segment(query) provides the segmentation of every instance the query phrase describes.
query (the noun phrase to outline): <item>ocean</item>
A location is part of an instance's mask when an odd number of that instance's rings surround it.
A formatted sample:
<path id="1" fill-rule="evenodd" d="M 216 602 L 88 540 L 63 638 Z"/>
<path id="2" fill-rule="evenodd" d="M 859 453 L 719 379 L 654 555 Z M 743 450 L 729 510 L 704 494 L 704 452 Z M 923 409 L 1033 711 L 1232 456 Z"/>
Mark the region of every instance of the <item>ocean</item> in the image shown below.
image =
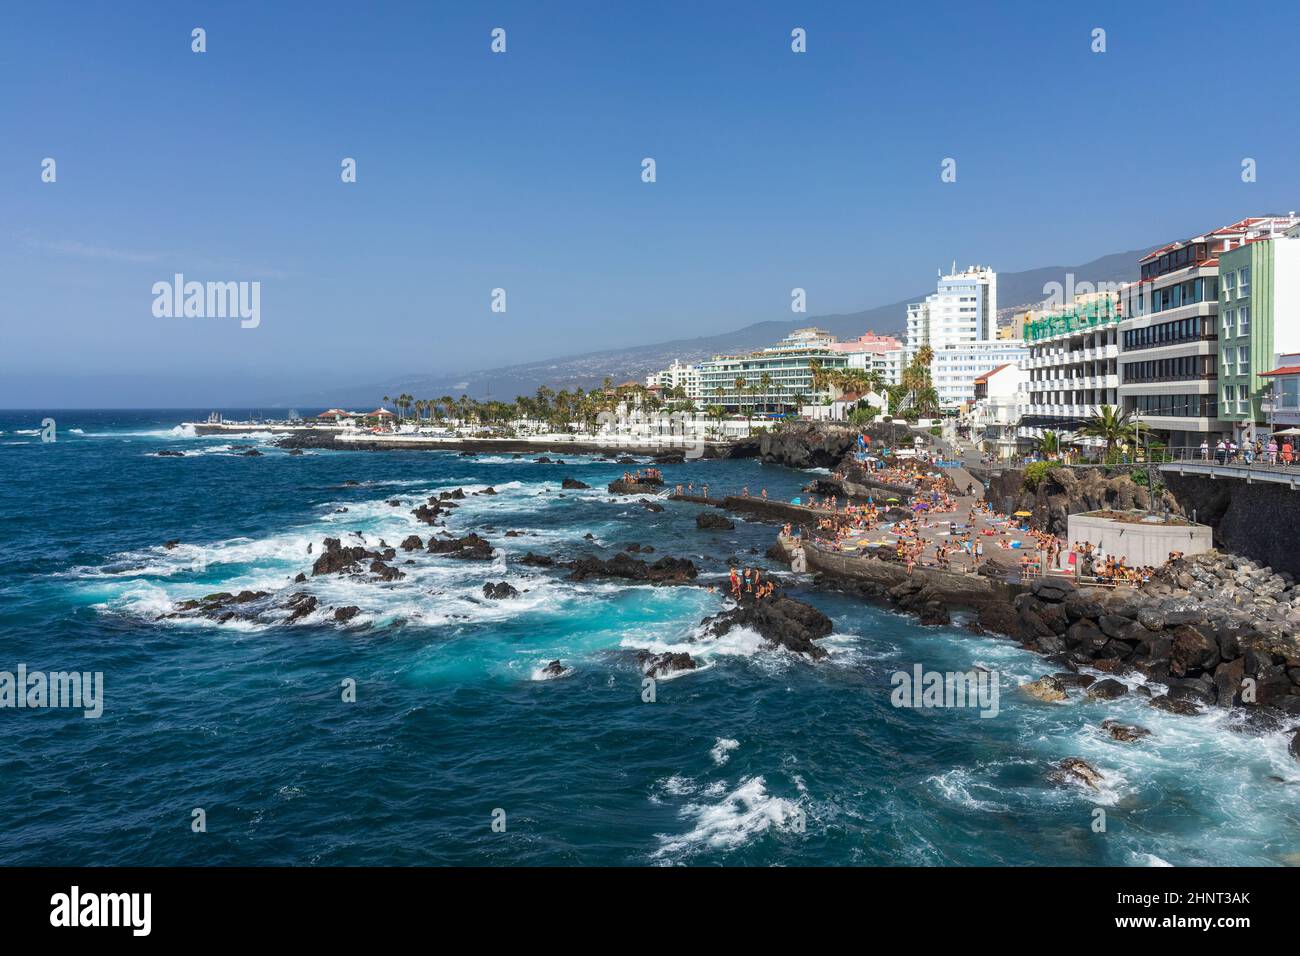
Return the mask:
<path id="1" fill-rule="evenodd" d="M 1257 732 L 1226 711 L 1189 719 L 1157 711 L 1136 695 L 1106 702 L 1037 703 L 1014 688 L 1055 668 L 1011 642 L 954 626 L 926 629 L 908 617 L 800 582 L 789 591 L 834 619 L 828 659 L 814 663 L 768 646 L 750 630 L 704 640 L 700 620 L 724 609 L 723 596 L 706 588 L 567 582 L 564 571 L 519 565 L 523 553 L 611 556 L 633 542 L 698 564 L 701 584 L 723 584 L 729 557 L 764 567 L 774 528 L 737 520 L 735 531 L 697 531 L 697 506 L 668 502 L 658 514 L 603 490 L 626 466 L 575 454 L 554 465 L 495 453 L 467 459 L 452 452 L 283 452 L 267 436 L 197 437 L 176 426 L 194 411 L 56 411 L 57 441 L 41 441 L 41 413 L 0 411 L 0 670 L 103 672 L 103 716 L 88 720 L 79 710 L 0 708 L 0 776 L 10 785 L 0 810 L 0 865 L 254 865 L 1276 865 L 1300 862 L 1300 771 L 1281 732 Z M 447 520 L 455 534 L 479 531 L 499 549 L 490 564 L 398 552 L 404 579 L 387 584 L 309 573 L 324 538 L 362 534 L 368 544 L 430 534 L 409 512 L 429 495 L 461 487 L 469 495 Z M 942 673 L 984 668 L 998 675 L 1001 706 L 992 718 L 974 709 L 894 707 L 892 675 L 918 665 Z M 160 618 L 186 599 L 241 589 L 313 593 L 320 610 L 290 625 Z M 790 498 L 809 475 L 752 461 L 694 461 L 665 467 L 666 480 Z M 700 668 L 662 681 L 646 702 L 636 651 L 689 651 Z M 1081 756 L 1104 774 L 1099 790 L 1051 782 L 1054 762 Z M 1098 728 L 1106 717 L 1150 728 L 1149 739 L 1120 744 Z M 486 601 L 481 585 L 505 579 L 521 591 L 517 600 Z M 546 680 L 543 665 L 558 658 L 572 673 Z M 333 621 L 332 607 L 361 608 L 346 625 Z M 565 476 L 591 484 L 589 491 L 560 491 Z"/>

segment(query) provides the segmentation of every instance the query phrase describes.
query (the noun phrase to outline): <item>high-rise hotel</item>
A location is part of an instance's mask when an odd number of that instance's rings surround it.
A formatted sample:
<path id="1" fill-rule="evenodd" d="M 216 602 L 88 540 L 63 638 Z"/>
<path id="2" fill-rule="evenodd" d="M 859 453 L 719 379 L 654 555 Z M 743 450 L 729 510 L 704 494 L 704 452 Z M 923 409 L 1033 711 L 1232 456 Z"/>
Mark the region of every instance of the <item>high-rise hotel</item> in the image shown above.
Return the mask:
<path id="1" fill-rule="evenodd" d="M 975 380 L 1003 364 L 1020 364 L 1026 353 L 1020 340 L 999 339 L 997 331 L 997 273 L 988 267 L 972 266 L 963 271 L 939 276 L 935 292 L 921 302 L 908 305 L 906 321 L 907 333 L 906 352 L 909 362 L 924 344 L 930 346 L 934 354 L 930 375 L 942 407 L 949 410 L 956 409 L 975 401 Z"/>

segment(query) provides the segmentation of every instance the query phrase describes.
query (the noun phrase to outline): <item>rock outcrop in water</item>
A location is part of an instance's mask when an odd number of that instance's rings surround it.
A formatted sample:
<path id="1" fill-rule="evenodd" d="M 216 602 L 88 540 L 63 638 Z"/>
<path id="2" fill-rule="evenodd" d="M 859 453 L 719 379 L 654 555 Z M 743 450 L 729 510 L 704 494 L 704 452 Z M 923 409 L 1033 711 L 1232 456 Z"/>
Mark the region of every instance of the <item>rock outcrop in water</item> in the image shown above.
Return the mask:
<path id="1" fill-rule="evenodd" d="M 689 560 L 665 556 L 651 564 L 631 557 L 622 551 L 608 560 L 589 556 L 580 558 L 570 563 L 554 562 L 570 569 L 569 581 L 582 581 L 595 578 L 614 578 L 649 584 L 687 584 L 698 575 L 697 567 Z"/>
<path id="2" fill-rule="evenodd" d="M 462 538 L 429 538 L 426 551 L 431 554 L 445 555 L 465 560 L 491 560 L 493 556 L 493 549 L 489 542 L 473 532 Z"/>
<path id="3" fill-rule="evenodd" d="M 1060 679 L 1047 675 L 1034 682 L 1021 685 L 1020 690 L 1033 698 L 1048 703 L 1064 701 L 1068 698 L 1064 683 Z"/>
<path id="4" fill-rule="evenodd" d="M 563 665 L 559 659 L 551 661 L 542 668 L 541 673 L 544 679 L 553 679 L 563 677 L 573 673 L 573 669 Z"/>
<path id="5" fill-rule="evenodd" d="M 1057 783 L 1084 786 L 1094 791 L 1098 791 L 1104 779 L 1104 775 L 1081 757 L 1067 757 L 1060 761 L 1049 774 L 1049 778 Z"/>
<path id="6" fill-rule="evenodd" d="M 507 582 L 503 581 L 498 583 L 489 582 L 484 584 L 482 590 L 483 596 L 488 599 L 495 600 L 501 600 L 519 597 L 519 591 Z"/>
<path id="7" fill-rule="evenodd" d="M 706 510 L 698 514 L 696 520 L 696 528 L 702 530 L 734 530 L 735 526 L 731 520 L 716 512 Z"/>
<path id="8" fill-rule="evenodd" d="M 763 600 L 745 599 L 735 607 L 700 622 L 712 636 L 720 636 L 737 627 L 748 627 L 758 632 L 768 642 L 807 656 L 816 661 L 827 657 L 827 652 L 813 641 L 830 635 L 834 623 L 824 614 L 810 605 L 784 596 L 775 595 Z"/>
<path id="9" fill-rule="evenodd" d="M 653 481 L 644 479 L 635 481 L 627 481 L 620 479 L 609 483 L 608 490 L 611 494 L 626 495 L 633 495 L 656 494 L 662 485 L 662 481 Z"/>
<path id="10" fill-rule="evenodd" d="M 655 654 L 646 651 L 642 651 L 637 653 L 637 661 L 644 675 L 654 678 L 662 678 L 686 670 L 693 670 L 697 668 L 697 663 L 689 654 L 668 652 Z"/>
<path id="11" fill-rule="evenodd" d="M 1112 719 L 1102 720 L 1101 727 L 1112 739 L 1122 742 L 1133 742 L 1150 735 L 1151 731 L 1144 727 L 1133 725 L 1126 725 Z"/>
<path id="12" fill-rule="evenodd" d="M 246 606 L 255 602 L 259 602 L 268 597 L 268 592 L 246 590 L 237 593 L 221 592 L 210 594 L 198 599 L 185 600 L 176 604 L 174 611 L 160 616 L 167 618 L 173 618 L 191 616 L 200 616 L 221 622 L 252 615 Z"/>
<path id="13" fill-rule="evenodd" d="M 344 547 L 339 539 L 330 537 L 324 540 L 322 551 L 312 566 L 312 577 L 327 574 L 360 573 L 362 562 L 368 561 L 383 560 L 385 554 L 359 546 Z"/>
<path id="14" fill-rule="evenodd" d="M 435 525 L 438 517 L 443 511 L 442 507 L 431 498 L 429 503 L 423 504 L 418 507 L 411 512 L 418 520 L 431 526 Z"/>

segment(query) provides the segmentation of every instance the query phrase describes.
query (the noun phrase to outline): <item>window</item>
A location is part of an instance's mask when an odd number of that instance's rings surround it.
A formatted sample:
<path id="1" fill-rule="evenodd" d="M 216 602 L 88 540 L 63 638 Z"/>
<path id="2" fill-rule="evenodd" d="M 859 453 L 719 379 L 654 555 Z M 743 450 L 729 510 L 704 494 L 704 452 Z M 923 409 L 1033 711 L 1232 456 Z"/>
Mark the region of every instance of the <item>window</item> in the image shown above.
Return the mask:
<path id="1" fill-rule="evenodd" d="M 1240 346 L 1237 351 L 1238 374 L 1244 374 L 1248 371 L 1249 365 L 1249 350 L 1248 346 Z"/>
<path id="2" fill-rule="evenodd" d="M 1279 381 L 1280 389 L 1280 407 L 1291 409 L 1300 407 L 1300 379 L 1294 378 L 1284 378 Z"/>
<path id="3" fill-rule="evenodd" d="M 1243 306 L 1238 311 L 1238 335 L 1245 335 L 1249 334 L 1250 326 L 1250 306 Z"/>
<path id="4" fill-rule="evenodd" d="M 1246 266 L 1239 270 L 1237 284 L 1238 292 L 1238 296 L 1244 297 L 1249 295 L 1250 283 L 1251 279 L 1250 272 L 1250 267 Z"/>
<path id="5" fill-rule="evenodd" d="M 1226 404 L 1235 401 L 1236 388 L 1232 385 L 1225 385 L 1223 388 L 1223 400 Z"/>
<path id="6" fill-rule="evenodd" d="M 1225 301 L 1233 297 L 1236 280 L 1236 273 L 1231 271 L 1223 275 L 1224 297 Z"/>
<path id="7" fill-rule="evenodd" d="M 1222 327 L 1224 335 L 1231 335 L 1234 323 L 1234 310 L 1225 310 L 1222 317 Z"/>

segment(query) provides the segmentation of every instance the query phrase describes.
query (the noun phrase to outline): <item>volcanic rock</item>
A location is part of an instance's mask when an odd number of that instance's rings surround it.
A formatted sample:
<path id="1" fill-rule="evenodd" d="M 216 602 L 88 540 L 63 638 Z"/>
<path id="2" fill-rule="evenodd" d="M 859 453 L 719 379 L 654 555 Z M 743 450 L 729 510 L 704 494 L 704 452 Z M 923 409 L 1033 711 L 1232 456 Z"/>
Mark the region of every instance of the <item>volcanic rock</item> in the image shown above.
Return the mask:
<path id="1" fill-rule="evenodd" d="M 675 653 L 667 652 L 656 655 L 646 651 L 642 651 L 637 654 L 636 659 L 643 673 L 649 677 L 658 678 L 682 671 L 696 669 L 698 664 L 688 653 Z"/>
<path id="2" fill-rule="evenodd" d="M 815 607 L 783 596 L 775 596 L 762 600 L 745 599 L 736 607 L 701 622 L 713 636 L 720 636 L 736 627 L 750 627 L 769 642 L 817 660 L 827 657 L 827 652 L 813 642 L 830 634 L 833 629 L 833 622 Z"/>
<path id="3" fill-rule="evenodd" d="M 733 522 L 724 516 L 714 511 L 704 511 L 697 515 L 696 522 L 697 529 L 704 530 L 734 530 L 735 526 Z"/>

